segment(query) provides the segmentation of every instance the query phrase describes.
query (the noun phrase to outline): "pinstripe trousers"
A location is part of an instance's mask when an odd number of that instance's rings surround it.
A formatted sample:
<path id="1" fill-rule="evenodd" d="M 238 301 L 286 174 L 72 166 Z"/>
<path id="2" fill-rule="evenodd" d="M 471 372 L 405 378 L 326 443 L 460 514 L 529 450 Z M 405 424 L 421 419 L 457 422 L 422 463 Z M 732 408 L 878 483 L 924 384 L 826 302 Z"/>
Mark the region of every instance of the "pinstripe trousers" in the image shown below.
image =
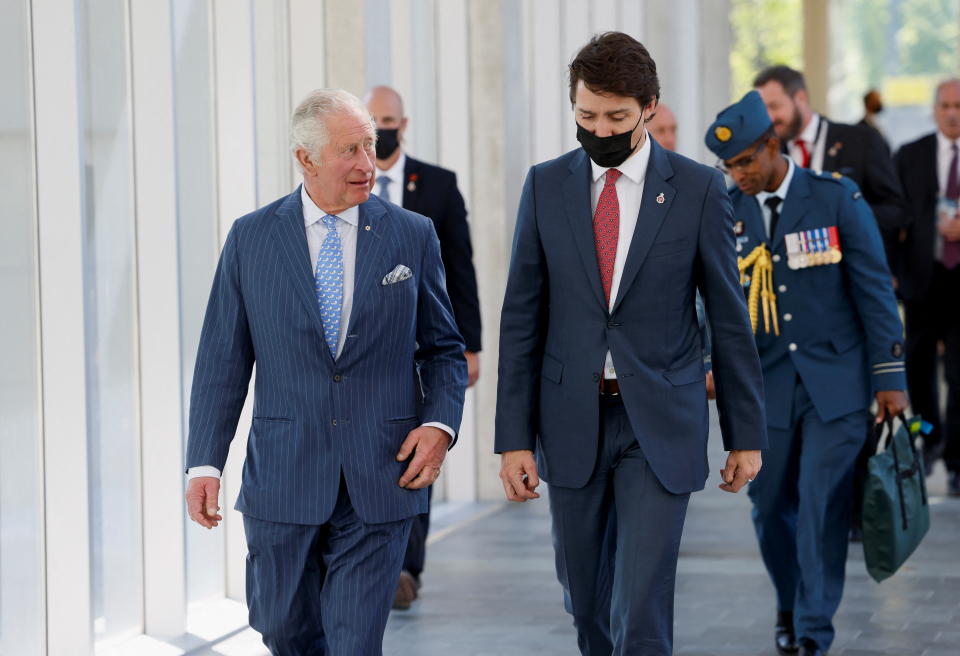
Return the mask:
<path id="1" fill-rule="evenodd" d="M 262 634 L 263 642 L 274 656 L 381 656 L 383 636 L 413 518 L 377 524 L 366 524 L 356 515 L 342 475 L 335 509 L 328 521 L 321 525 L 312 525 L 271 522 L 243 515 L 248 547 L 246 586 L 250 625 Z"/>

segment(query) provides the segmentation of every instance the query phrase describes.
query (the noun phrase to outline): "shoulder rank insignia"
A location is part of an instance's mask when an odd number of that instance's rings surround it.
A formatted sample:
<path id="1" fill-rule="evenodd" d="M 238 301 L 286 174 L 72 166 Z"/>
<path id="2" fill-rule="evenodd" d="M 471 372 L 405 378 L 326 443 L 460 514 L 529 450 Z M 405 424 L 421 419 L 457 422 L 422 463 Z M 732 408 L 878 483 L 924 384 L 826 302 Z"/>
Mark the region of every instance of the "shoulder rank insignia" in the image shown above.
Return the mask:
<path id="1" fill-rule="evenodd" d="M 788 256 L 788 267 L 794 270 L 815 266 L 839 263 L 842 259 L 842 253 L 837 226 L 829 226 L 785 235 L 785 240 Z"/>

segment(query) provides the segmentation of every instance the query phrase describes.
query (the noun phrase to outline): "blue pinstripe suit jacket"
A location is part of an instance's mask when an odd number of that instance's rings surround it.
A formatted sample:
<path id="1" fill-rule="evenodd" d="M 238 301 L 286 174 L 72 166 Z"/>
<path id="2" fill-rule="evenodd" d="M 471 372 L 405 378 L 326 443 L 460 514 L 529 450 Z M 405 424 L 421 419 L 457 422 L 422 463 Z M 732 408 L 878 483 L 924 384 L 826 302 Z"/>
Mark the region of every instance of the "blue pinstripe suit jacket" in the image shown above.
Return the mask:
<path id="1" fill-rule="evenodd" d="M 435 421 L 459 430 L 466 380 L 464 345 L 455 325 L 445 285 L 438 240 L 430 220 L 372 196 L 360 206 L 354 298 L 346 342 L 336 362 L 325 343 L 305 234 L 300 189 L 234 222 L 219 259 L 201 335 L 191 395 L 187 467 L 210 465 L 223 469 L 247 391 L 252 367 L 256 363 L 254 408 L 237 510 L 257 518 L 276 522 L 319 524 L 328 520 L 335 506 L 342 470 L 355 511 L 365 523 L 396 521 L 428 510 L 426 490 L 410 491 L 397 485 L 406 463 L 396 463 L 395 456 L 406 435 L 421 423 Z M 412 278 L 385 286 L 381 280 L 400 263 L 412 269 Z M 418 406 L 418 382 L 424 392 L 423 404 Z"/>

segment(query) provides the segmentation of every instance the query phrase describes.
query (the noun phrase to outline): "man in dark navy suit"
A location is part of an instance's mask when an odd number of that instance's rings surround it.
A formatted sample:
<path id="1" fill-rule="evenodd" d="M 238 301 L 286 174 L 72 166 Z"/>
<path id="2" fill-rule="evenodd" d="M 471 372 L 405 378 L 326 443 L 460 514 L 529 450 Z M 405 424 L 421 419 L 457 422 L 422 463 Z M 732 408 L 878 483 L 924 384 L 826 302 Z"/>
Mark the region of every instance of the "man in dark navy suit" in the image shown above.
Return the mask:
<path id="1" fill-rule="evenodd" d="M 874 215 L 884 241 L 888 263 L 896 275 L 895 255 L 902 231 L 908 227 L 909 219 L 899 181 L 893 168 L 888 146 L 879 132 L 866 126 L 844 124 L 833 121 L 815 111 L 811 106 L 803 74 L 787 66 L 777 65 L 761 71 L 754 80 L 754 85 L 763 99 L 772 120 L 774 129 L 784 149 L 799 166 L 819 172 L 838 172 L 851 179 L 857 184 Z"/>
<path id="2" fill-rule="evenodd" d="M 202 331 L 191 395 L 187 503 L 191 519 L 210 529 L 218 524 L 219 479 L 247 392 L 252 368 L 257 368 L 253 414 L 237 508 L 243 515 L 248 548 L 247 591 L 251 623 L 274 655 L 380 656 L 385 625 L 413 518 L 427 509 L 426 487 L 433 483 L 460 424 L 466 379 L 463 347 L 447 297 L 437 236 L 429 219 L 370 196 L 374 170 L 375 126 L 359 99 L 341 90 L 312 91 L 296 110 L 291 123 L 291 147 L 305 182 L 292 193 L 235 221 L 223 247 Z M 419 386 L 411 373 L 419 366 Z"/>
<path id="3" fill-rule="evenodd" d="M 508 500 L 536 499 L 540 476 L 548 482 L 557 570 L 583 655 L 667 655 L 672 653 L 674 586 L 680 538 L 690 493 L 703 488 L 707 477 L 708 410 L 701 339 L 695 306 L 696 290 L 701 290 L 713 330 L 713 362 L 724 443 L 729 452 L 720 488 L 736 493 L 756 475 L 766 442 L 761 371 L 737 274 L 731 208 L 720 172 L 661 148 L 647 133 L 645 125 L 655 111 L 660 92 L 656 66 L 646 49 L 627 34 L 612 32 L 593 37 L 570 64 L 570 95 L 581 148 L 530 168 L 522 191 L 501 324 L 495 447 L 501 455 L 501 478 Z"/>
<path id="4" fill-rule="evenodd" d="M 376 152 L 376 186 L 374 190 L 381 198 L 428 217 L 433 221 L 440 243 L 441 256 L 446 273 L 446 286 L 457 324 L 466 345 L 465 356 L 468 368 L 468 386 L 472 386 L 479 377 L 479 352 L 481 348 L 481 320 L 476 278 L 472 257 L 472 249 L 465 202 L 457 186 L 456 174 L 452 171 L 415 159 L 403 151 L 403 139 L 408 123 L 401 96 L 389 86 L 377 86 L 369 91 L 365 99 L 367 109 L 377 125 L 378 137 Z M 394 608 L 407 609 L 416 597 L 424 565 L 430 516 L 428 511 L 414 520 L 394 603 Z"/>
<path id="5" fill-rule="evenodd" d="M 854 465 L 867 437 L 868 410 L 874 397 L 878 405 L 877 421 L 900 414 L 906 407 L 902 330 L 880 235 L 871 212 L 855 183 L 839 174 L 820 175 L 800 167 L 784 155 L 761 96 L 754 90 L 720 113 L 704 139 L 738 186 L 731 191 L 739 251 L 752 268 L 744 270 L 764 380 L 769 441 L 763 470 L 749 488 L 755 528 L 763 558 L 776 589 L 778 606 L 775 641 L 779 653 L 824 654 L 834 639 L 832 620 L 842 597 L 850 521 Z"/>
<path id="6" fill-rule="evenodd" d="M 897 170 L 903 185 L 913 221 L 903 247 L 902 292 L 905 307 L 907 376 L 912 409 L 934 426 L 924 447 L 929 473 L 934 463 L 943 455 L 948 471 L 948 494 L 960 498 L 960 215 L 957 210 L 960 199 L 960 79 L 943 81 L 937 88 L 934 110 L 937 131 L 901 147 L 895 158 Z M 944 345 L 943 361 L 948 390 L 944 421 L 942 421 L 937 370 L 939 342 Z"/>

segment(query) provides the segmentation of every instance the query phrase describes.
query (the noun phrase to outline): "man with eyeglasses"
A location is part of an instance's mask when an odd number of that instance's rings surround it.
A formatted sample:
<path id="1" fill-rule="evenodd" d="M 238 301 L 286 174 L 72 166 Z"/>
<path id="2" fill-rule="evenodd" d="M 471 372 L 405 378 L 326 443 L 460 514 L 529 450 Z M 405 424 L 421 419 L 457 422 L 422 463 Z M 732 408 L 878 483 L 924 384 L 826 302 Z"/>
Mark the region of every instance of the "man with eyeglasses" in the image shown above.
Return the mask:
<path id="1" fill-rule="evenodd" d="M 879 405 L 877 421 L 900 414 L 907 407 L 902 330 L 879 229 L 855 182 L 835 174 L 821 175 L 800 167 L 785 155 L 760 95 L 754 90 L 720 113 L 707 131 L 705 143 L 721 160 L 718 166 L 730 175 L 736 185 L 730 193 L 734 208 L 736 240 L 764 377 L 769 445 L 762 470 L 749 488 L 755 528 L 764 562 L 776 589 L 778 605 L 774 642 L 779 653 L 823 654 L 835 636 L 832 621 L 842 595 L 850 520 L 852 479 L 856 458 L 867 437 L 863 429 L 873 396 Z"/>

